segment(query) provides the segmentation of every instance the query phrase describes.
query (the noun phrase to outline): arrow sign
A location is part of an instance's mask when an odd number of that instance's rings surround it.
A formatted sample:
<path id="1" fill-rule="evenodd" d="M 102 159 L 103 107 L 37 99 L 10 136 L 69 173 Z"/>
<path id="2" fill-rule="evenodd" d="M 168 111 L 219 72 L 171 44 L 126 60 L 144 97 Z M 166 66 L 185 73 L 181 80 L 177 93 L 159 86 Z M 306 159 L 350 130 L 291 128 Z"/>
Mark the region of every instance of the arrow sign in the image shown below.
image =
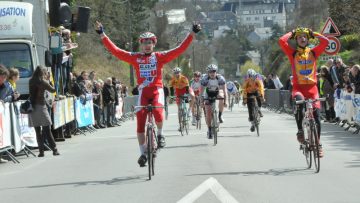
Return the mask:
<path id="1" fill-rule="evenodd" d="M 176 203 L 190 203 L 194 202 L 205 193 L 209 190 L 211 190 L 219 201 L 222 203 L 240 203 L 219 183 L 215 178 L 211 177 L 205 181 L 185 196 L 180 200 Z"/>
<path id="2" fill-rule="evenodd" d="M 337 27 L 331 18 L 332 17 L 328 17 L 324 26 L 321 32 L 323 35 L 328 36 L 340 36 L 341 34 Z"/>

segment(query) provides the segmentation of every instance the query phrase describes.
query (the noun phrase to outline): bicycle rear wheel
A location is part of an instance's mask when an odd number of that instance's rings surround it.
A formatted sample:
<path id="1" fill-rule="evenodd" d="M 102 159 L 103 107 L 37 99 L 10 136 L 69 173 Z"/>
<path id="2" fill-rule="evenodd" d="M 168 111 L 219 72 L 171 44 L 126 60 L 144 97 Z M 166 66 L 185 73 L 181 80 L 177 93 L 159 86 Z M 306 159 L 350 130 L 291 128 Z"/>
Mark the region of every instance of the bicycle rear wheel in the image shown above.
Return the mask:
<path id="1" fill-rule="evenodd" d="M 234 97 L 231 98 L 230 107 L 230 111 L 234 110 L 233 109 L 234 101 Z"/>
<path id="2" fill-rule="evenodd" d="M 215 111 L 217 110 L 213 111 L 212 123 L 211 127 L 212 125 L 212 132 L 211 132 L 213 136 L 214 141 L 214 145 L 218 144 L 217 143 L 217 138 L 218 126 L 217 115 L 217 111 Z"/>
<path id="3" fill-rule="evenodd" d="M 256 105 L 254 108 L 254 119 L 256 132 L 258 137 L 260 136 L 259 128 L 260 120 L 259 114 L 258 112 L 258 108 Z"/>
<path id="4" fill-rule="evenodd" d="M 153 155 L 152 151 L 153 147 L 153 132 L 152 128 L 147 128 L 146 138 L 147 142 L 147 151 L 148 167 L 148 179 L 151 180 L 151 176 L 153 175 Z"/>
<path id="5" fill-rule="evenodd" d="M 310 126 L 311 130 L 311 134 L 313 142 L 312 145 L 313 150 L 313 154 L 315 169 L 316 173 L 319 173 L 320 169 L 320 164 L 319 147 L 319 143 L 317 130 L 315 122 L 312 122 Z"/>
<path id="6" fill-rule="evenodd" d="M 179 119 L 180 131 L 181 135 L 184 136 L 184 132 L 183 119 L 183 113 L 184 115 L 183 109 L 180 109 L 179 115 Z"/>
<path id="7" fill-rule="evenodd" d="M 310 169 L 312 165 L 312 152 L 310 144 L 312 143 L 311 133 L 310 130 L 309 126 L 308 121 L 304 119 L 302 124 L 304 132 L 304 137 L 305 141 L 302 145 L 301 143 L 301 148 L 305 157 L 308 169 Z"/>

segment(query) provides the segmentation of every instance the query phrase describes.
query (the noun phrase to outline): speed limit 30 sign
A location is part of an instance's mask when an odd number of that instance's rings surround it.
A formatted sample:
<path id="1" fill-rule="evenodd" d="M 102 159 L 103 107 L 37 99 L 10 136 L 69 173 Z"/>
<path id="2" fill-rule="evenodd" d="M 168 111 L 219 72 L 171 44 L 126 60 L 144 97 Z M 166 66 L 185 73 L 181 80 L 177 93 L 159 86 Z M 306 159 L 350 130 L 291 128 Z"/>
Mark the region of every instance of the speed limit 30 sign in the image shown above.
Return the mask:
<path id="1" fill-rule="evenodd" d="M 329 37 L 327 37 L 329 41 L 328 45 L 325 50 L 324 52 L 329 55 L 335 55 L 339 52 L 341 45 L 339 39 L 338 39 L 335 37 L 327 36 Z"/>

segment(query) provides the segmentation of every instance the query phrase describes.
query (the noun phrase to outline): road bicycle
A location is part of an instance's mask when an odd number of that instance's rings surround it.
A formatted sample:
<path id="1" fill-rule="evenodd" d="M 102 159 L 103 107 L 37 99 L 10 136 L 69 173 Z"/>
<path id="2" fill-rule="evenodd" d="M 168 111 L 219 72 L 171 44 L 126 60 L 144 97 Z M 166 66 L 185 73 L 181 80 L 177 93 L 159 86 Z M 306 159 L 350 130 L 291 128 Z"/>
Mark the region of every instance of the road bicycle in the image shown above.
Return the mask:
<path id="1" fill-rule="evenodd" d="M 169 98 L 174 99 L 178 99 L 180 100 L 178 116 L 179 122 L 179 127 L 180 125 L 179 131 L 180 131 L 182 136 L 190 134 L 189 133 L 189 118 L 187 106 L 186 103 L 187 105 L 189 99 L 187 94 L 180 96 L 173 96 Z"/>
<path id="2" fill-rule="evenodd" d="M 297 106 L 298 105 L 305 104 L 305 111 L 304 118 L 302 124 L 304 132 L 304 142 L 300 145 L 300 149 L 304 155 L 305 157 L 308 168 L 309 170 L 312 166 L 312 162 L 314 163 L 316 172 L 317 174 L 320 170 L 320 158 L 319 153 L 320 147 L 318 130 L 313 113 L 313 104 L 318 101 L 326 101 L 326 98 L 319 98 L 314 100 L 310 99 L 296 101 Z"/>
<path id="3" fill-rule="evenodd" d="M 256 97 L 257 99 L 257 97 L 253 95 L 247 98 L 250 99 L 254 101 L 253 110 L 252 109 L 253 115 L 254 120 L 253 120 L 256 131 L 258 138 L 260 135 L 259 129 L 260 123 L 261 118 L 260 120 L 259 108 L 258 103 Z"/>
<path id="4" fill-rule="evenodd" d="M 164 108 L 164 106 L 156 106 L 148 105 L 144 106 L 134 106 L 134 109 L 144 108 L 147 112 L 146 134 L 146 145 L 147 147 L 146 154 L 148 162 L 148 177 L 151 181 L 151 177 L 155 175 L 154 170 L 155 172 L 155 158 L 157 154 L 158 149 L 157 146 L 158 142 L 157 137 L 155 132 L 156 126 L 154 122 L 153 115 L 153 109 L 158 108 Z"/>
<path id="5" fill-rule="evenodd" d="M 216 145 L 218 141 L 218 136 L 219 127 L 218 114 L 216 106 L 216 100 L 224 100 L 224 98 L 211 97 L 203 99 L 206 100 L 210 103 L 207 105 L 211 105 L 211 112 L 212 118 L 210 128 L 211 126 L 211 130 L 210 132 L 213 137 L 214 141 L 214 145 Z"/>
<path id="6" fill-rule="evenodd" d="M 199 96 L 196 96 L 195 109 L 195 111 L 193 112 L 195 112 L 196 126 L 197 129 L 201 130 L 201 119 L 202 115 L 201 100 Z"/>

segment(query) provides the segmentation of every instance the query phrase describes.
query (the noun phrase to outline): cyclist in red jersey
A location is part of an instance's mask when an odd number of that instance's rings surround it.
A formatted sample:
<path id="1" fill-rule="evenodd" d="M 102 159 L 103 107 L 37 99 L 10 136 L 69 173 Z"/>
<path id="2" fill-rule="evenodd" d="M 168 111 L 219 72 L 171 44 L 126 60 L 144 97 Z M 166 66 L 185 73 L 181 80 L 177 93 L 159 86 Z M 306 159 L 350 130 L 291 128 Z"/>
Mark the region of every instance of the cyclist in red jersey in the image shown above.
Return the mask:
<path id="1" fill-rule="evenodd" d="M 138 105 L 146 105 L 150 104 L 156 106 L 164 106 L 164 96 L 162 78 L 162 71 L 163 65 L 171 61 L 176 58 L 186 50 L 191 43 L 196 33 L 201 30 L 200 24 L 194 24 L 191 32 L 178 47 L 167 51 L 155 52 L 153 50 L 157 41 L 156 37 L 152 32 L 147 32 L 140 35 L 139 40 L 141 52 L 129 52 L 119 48 L 105 35 L 103 25 L 99 22 L 97 22 L 97 27 L 96 31 L 100 36 L 105 47 L 116 57 L 132 65 L 135 70 L 137 78 L 137 83 L 139 86 L 139 96 Z M 137 109 L 137 134 L 141 155 L 138 162 L 141 167 L 145 166 L 147 159 L 145 155 L 146 150 L 145 133 L 145 126 L 147 113 L 145 109 Z M 163 109 L 157 108 L 153 110 L 154 117 L 158 131 L 157 133 L 159 142 L 158 144 L 160 148 L 165 146 L 165 139 L 162 132 L 163 122 Z"/>
<path id="2" fill-rule="evenodd" d="M 279 45 L 288 57 L 291 64 L 293 78 L 292 79 L 293 86 L 292 93 L 292 98 L 296 100 L 311 99 L 319 98 L 319 95 L 317 85 L 317 70 L 316 61 L 319 56 L 323 53 L 329 42 L 327 38 L 319 33 L 313 32 L 311 29 L 299 27 L 298 28 L 286 34 L 279 39 Z M 302 127 L 303 113 L 304 105 L 299 105 L 295 113 L 295 117 L 298 129 L 297 138 L 300 143 L 304 142 L 304 132 Z M 321 126 L 320 125 L 320 102 L 316 102 L 314 105 L 314 115 L 317 125 L 320 139 Z M 309 40 L 314 38 L 318 38 L 319 42 L 317 46 L 310 48 L 309 45 Z M 289 39 L 296 39 L 296 49 L 291 47 L 288 42 Z M 320 156 L 323 157 L 323 151 L 320 147 Z"/>

